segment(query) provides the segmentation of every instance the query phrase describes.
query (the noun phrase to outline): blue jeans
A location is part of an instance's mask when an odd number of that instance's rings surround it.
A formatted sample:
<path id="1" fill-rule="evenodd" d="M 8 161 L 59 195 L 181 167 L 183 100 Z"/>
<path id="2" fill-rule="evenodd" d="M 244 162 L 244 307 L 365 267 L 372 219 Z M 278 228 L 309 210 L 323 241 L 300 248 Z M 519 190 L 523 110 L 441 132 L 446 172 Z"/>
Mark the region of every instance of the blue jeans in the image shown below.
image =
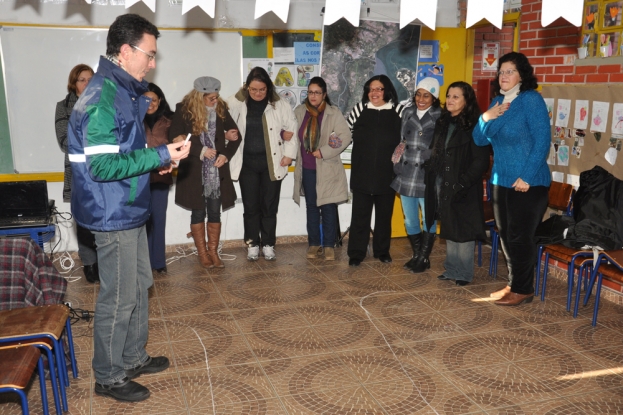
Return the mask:
<path id="1" fill-rule="evenodd" d="M 448 278 L 454 280 L 462 280 L 470 282 L 473 280 L 474 274 L 474 255 L 475 241 L 463 242 L 462 243 L 446 240 L 447 254 L 444 264 L 445 270 L 444 275 Z"/>
<path id="2" fill-rule="evenodd" d="M 302 184 L 305 196 L 307 218 L 308 246 L 313 246 L 334 247 L 336 239 L 337 215 L 337 204 L 333 203 L 317 206 L 317 200 L 316 185 L 317 175 L 316 170 L 308 169 L 303 169 L 302 180 Z M 320 230 L 322 220 L 322 245 L 321 242 L 321 234 Z"/>
<path id="3" fill-rule="evenodd" d="M 154 284 L 150 265 L 145 225 L 138 228 L 120 231 L 102 232 L 94 232 L 99 262 L 100 288 L 95 309 L 94 326 L 94 357 L 92 361 L 96 382 L 104 385 L 118 382 L 126 376 L 125 370 L 133 368 L 145 362 L 149 357 L 145 349 L 148 336 L 148 289 Z"/>
<path id="4" fill-rule="evenodd" d="M 97 262 L 97 256 L 95 244 L 95 239 L 93 233 L 89 230 L 80 226 L 76 222 L 77 232 L 78 252 L 83 265 L 87 266 L 91 266 Z"/>
<path id="5" fill-rule="evenodd" d="M 401 195 L 400 197 L 404 216 L 405 216 L 405 226 L 408 235 L 415 235 L 421 233 L 423 227 L 426 224 L 424 198 L 418 198 L 405 196 Z M 428 231 L 432 233 L 436 233 L 436 222 L 435 220 Z M 422 218 L 421 219 L 423 225 L 421 227 L 419 215 L 420 209 Z"/>
<path id="6" fill-rule="evenodd" d="M 169 185 L 165 183 L 151 183 L 150 187 L 151 197 L 151 214 L 146 226 L 151 267 L 156 270 L 166 266 L 166 245 L 165 240 L 166 218 L 166 213 L 168 205 L 168 201 Z"/>

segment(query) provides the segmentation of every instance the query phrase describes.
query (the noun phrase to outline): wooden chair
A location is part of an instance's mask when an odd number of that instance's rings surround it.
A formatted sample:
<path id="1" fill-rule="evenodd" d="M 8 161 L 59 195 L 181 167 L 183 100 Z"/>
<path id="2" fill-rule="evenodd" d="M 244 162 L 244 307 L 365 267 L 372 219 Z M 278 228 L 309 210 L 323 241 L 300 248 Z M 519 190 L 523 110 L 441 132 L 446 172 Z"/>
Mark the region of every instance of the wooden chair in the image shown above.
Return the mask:
<path id="1" fill-rule="evenodd" d="M 13 392 L 17 393 L 20 399 L 23 415 L 29 415 L 29 409 L 27 397 L 24 390 L 28 385 L 34 371 L 35 367 L 37 368 L 41 393 L 43 412 L 44 415 L 49 415 L 47 400 L 47 394 L 45 384 L 45 378 L 41 353 L 36 347 L 16 347 L 0 350 L 0 393 L 4 393 Z"/>
<path id="2" fill-rule="evenodd" d="M 74 378 L 78 377 L 69 316 L 69 310 L 65 305 L 58 304 L 49 306 L 29 307 L 0 311 L 0 326 L 2 330 L 0 334 L 0 350 L 19 346 L 33 345 L 46 353 L 50 372 L 50 376 L 57 414 L 61 415 L 63 410 L 68 411 L 66 389 L 69 385 L 69 380 L 65 362 L 63 342 L 61 336 L 65 331 L 69 347 Z"/>
<path id="3" fill-rule="evenodd" d="M 592 326 L 596 325 L 599 307 L 600 297 L 602 282 L 604 276 L 611 280 L 619 283 L 623 283 L 623 250 L 613 250 L 611 251 L 601 251 L 594 265 L 588 285 L 583 303 L 586 307 L 596 278 L 597 280 L 597 288 L 595 294 L 595 303 L 592 322 Z M 579 299 L 576 297 L 574 312 L 574 317 L 577 317 Z"/>
<path id="4" fill-rule="evenodd" d="M 569 252 L 567 248 L 559 244 L 551 245 L 539 245 L 537 255 L 537 263 L 535 281 L 535 295 L 538 296 L 541 277 L 541 262 L 545 253 L 545 262 L 543 272 L 543 287 L 541 291 L 541 300 L 544 301 L 548 265 L 550 256 L 560 261 L 569 263 L 573 259 L 574 265 L 576 257 L 573 255 L 569 256 Z M 548 195 L 549 199 L 548 204 L 549 208 L 563 212 L 567 216 L 572 216 L 572 203 L 574 192 L 573 186 L 569 184 L 558 182 L 552 182 L 549 189 Z M 567 305 L 567 311 L 570 311 L 570 304 L 573 286 L 571 285 L 569 289 Z M 569 273 L 568 282 L 573 285 L 573 273 Z M 574 271 L 574 266 L 570 266 L 570 270 Z M 574 250 L 579 253 L 581 251 Z"/>

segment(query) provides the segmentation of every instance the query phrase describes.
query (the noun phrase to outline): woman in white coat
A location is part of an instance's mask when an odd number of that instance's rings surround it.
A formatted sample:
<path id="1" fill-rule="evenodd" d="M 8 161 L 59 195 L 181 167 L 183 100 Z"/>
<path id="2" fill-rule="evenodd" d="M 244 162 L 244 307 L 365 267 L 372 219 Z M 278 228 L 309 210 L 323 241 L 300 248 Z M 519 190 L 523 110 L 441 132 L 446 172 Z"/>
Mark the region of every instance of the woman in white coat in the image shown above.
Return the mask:
<path id="1" fill-rule="evenodd" d="M 243 87 L 234 95 L 226 99 L 230 112 L 237 125 L 243 139 L 238 150 L 230 162 L 230 169 L 232 180 L 239 180 L 244 211 L 245 242 L 248 246 L 248 260 L 258 260 L 261 246 L 265 260 L 276 260 L 275 249 L 277 216 L 282 180 L 287 175 L 288 167 L 297 154 L 299 142 L 294 133 L 297 123 L 290 105 L 278 97 L 271 79 L 263 68 L 256 67 L 251 70 Z"/>
<path id="2" fill-rule="evenodd" d="M 348 200 L 348 189 L 345 171 L 340 159 L 339 154 L 351 143 L 351 133 L 344 117 L 338 108 L 332 105 L 328 96 L 326 82 L 320 77 L 314 77 L 309 82 L 306 99 L 303 105 L 298 106 L 294 111 L 299 125 L 298 138 L 301 143 L 296 160 L 294 176 L 294 201 L 300 205 L 300 196 L 304 194 L 307 214 L 308 249 L 306 258 L 316 258 L 322 246 L 325 260 L 335 260 L 334 249 L 337 230 L 337 204 Z M 323 231 L 321 240 L 320 224 Z"/>

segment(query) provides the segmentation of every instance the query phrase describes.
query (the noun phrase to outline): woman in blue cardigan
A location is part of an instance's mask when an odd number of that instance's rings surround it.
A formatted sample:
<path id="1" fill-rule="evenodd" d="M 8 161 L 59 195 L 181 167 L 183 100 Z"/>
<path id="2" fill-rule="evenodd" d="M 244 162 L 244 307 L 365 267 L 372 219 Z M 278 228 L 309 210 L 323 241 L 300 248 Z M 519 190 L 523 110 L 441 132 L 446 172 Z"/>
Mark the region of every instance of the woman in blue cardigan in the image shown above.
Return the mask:
<path id="1" fill-rule="evenodd" d="M 544 100 L 535 90 L 538 85 L 533 69 L 525 55 L 514 51 L 501 57 L 499 63 L 498 81 L 500 87 L 499 94 L 493 101 L 488 111 L 483 114 L 473 132 L 474 139 L 477 145 L 493 145 L 494 160 L 491 178 L 494 213 L 509 271 L 509 283 L 507 287 L 491 294 L 497 305 L 513 306 L 532 301 L 534 290 L 534 269 L 536 254 L 535 230 L 542 219 L 548 204 L 548 190 L 551 180 L 551 175 L 546 161 L 551 143 L 549 115 Z"/>

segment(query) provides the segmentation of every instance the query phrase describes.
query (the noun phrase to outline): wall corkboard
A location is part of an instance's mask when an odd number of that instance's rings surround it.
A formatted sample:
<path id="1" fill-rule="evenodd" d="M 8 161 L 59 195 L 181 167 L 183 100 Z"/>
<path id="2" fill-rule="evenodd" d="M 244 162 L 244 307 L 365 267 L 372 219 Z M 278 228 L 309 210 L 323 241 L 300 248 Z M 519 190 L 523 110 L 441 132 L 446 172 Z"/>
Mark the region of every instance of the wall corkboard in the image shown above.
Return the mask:
<path id="1" fill-rule="evenodd" d="M 553 124 L 551 128 L 552 143 L 555 151 L 556 163 L 550 165 L 550 170 L 554 173 L 564 173 L 564 182 L 570 182 L 569 175 L 577 175 L 598 165 L 602 167 L 619 179 L 623 179 L 623 152 L 621 148 L 623 141 L 623 86 L 595 85 L 549 85 L 542 88 L 542 95 L 546 102 L 553 99 L 552 114 Z M 616 154 L 616 161 L 612 165 L 605 157 Z M 583 120 L 586 124 L 586 128 L 582 130 L 574 127 Z M 565 151 L 568 151 L 568 166 L 564 165 Z M 556 127 L 556 123 L 563 124 L 566 118 L 567 127 Z M 599 134 L 594 130 L 604 130 Z M 607 115 L 604 114 L 607 107 Z"/>

